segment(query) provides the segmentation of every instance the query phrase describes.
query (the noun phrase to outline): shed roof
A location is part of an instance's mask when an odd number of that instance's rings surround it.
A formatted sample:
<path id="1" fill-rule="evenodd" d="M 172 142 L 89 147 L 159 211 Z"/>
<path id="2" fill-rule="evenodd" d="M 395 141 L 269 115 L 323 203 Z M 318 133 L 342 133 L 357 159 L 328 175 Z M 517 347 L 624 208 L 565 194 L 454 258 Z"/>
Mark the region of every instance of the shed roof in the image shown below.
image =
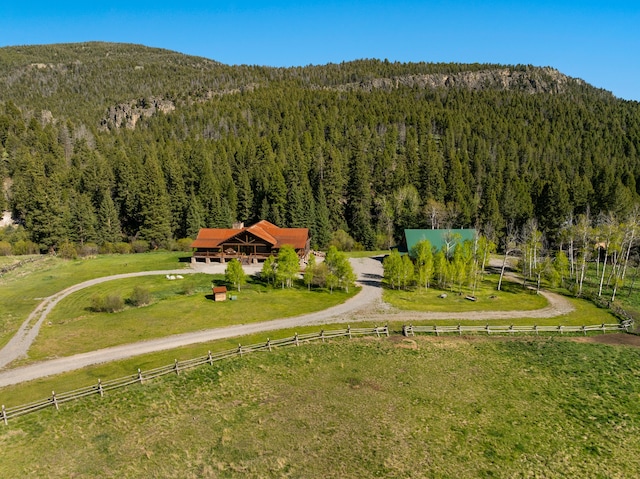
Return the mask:
<path id="1" fill-rule="evenodd" d="M 226 293 L 227 291 L 227 290 L 226 286 L 216 286 L 218 287 L 213 287 L 213 292 L 214 294 L 221 293 Z"/>

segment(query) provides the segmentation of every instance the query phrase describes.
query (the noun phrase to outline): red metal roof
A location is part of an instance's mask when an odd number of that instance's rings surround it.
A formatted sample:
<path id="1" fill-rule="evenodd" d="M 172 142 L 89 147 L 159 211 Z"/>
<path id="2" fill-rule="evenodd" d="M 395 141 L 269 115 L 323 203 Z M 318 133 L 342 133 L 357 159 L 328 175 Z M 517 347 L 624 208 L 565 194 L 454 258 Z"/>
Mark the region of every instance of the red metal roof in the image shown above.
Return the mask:
<path id="1" fill-rule="evenodd" d="M 200 230 L 196 239 L 191 245 L 192 248 L 217 248 L 230 239 L 239 234 L 246 231 L 267 242 L 274 248 L 279 248 L 285 245 L 290 245 L 296 249 L 304 249 L 309 237 L 309 232 L 307 228 L 281 228 L 265 220 L 262 220 L 251 226 L 240 229 L 227 229 L 205 228 Z"/>

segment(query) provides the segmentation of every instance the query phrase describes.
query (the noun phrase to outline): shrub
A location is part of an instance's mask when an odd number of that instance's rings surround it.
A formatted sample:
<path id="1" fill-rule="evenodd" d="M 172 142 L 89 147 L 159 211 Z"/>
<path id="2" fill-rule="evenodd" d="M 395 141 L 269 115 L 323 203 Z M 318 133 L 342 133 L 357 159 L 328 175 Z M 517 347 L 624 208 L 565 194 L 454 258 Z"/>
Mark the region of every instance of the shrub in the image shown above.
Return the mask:
<path id="1" fill-rule="evenodd" d="M 12 254 L 12 247 L 10 243 L 6 241 L 0 241 L 0 256 L 8 256 Z"/>
<path id="2" fill-rule="evenodd" d="M 182 239 L 178 239 L 175 243 L 176 251 L 191 252 L 192 248 L 191 249 L 191 245 L 193 241 L 191 238 L 180 238 Z"/>
<path id="3" fill-rule="evenodd" d="M 73 244 L 69 242 L 63 242 L 59 247 L 57 253 L 59 257 L 66 259 L 76 259 L 78 256 L 77 250 Z"/>
<path id="4" fill-rule="evenodd" d="M 80 257 L 85 257 L 94 256 L 98 254 L 98 246 L 97 244 L 88 242 L 83 245 L 79 247 L 78 253 Z"/>
<path id="5" fill-rule="evenodd" d="M 13 246 L 13 254 L 18 255 L 22 255 L 37 254 L 40 252 L 39 248 L 37 244 L 31 241 L 27 240 L 20 240 L 15 242 Z"/>
<path id="6" fill-rule="evenodd" d="M 151 303 L 152 298 L 151 294 L 149 290 L 141 286 L 136 286 L 133 291 L 129 299 L 128 298 L 128 303 L 133 306 L 138 307 L 145 306 Z"/>
<path id="7" fill-rule="evenodd" d="M 112 254 L 116 252 L 116 249 L 114 244 L 110 242 L 104 242 L 99 248 L 99 253 L 102 254 Z"/>
<path id="8" fill-rule="evenodd" d="M 131 246 L 134 253 L 145 253 L 149 251 L 149 243 L 145 241 L 141 240 L 137 240 L 133 242 Z"/>
<path id="9" fill-rule="evenodd" d="M 112 313 L 120 311 L 124 309 L 124 302 L 121 296 L 117 294 L 109 294 L 111 295 L 104 296 L 96 295 L 92 297 L 91 302 L 91 309 L 96 312 L 107 312 Z"/>
<path id="10" fill-rule="evenodd" d="M 333 233 L 329 246 L 334 246 L 340 251 L 361 251 L 365 249 L 360 243 L 355 241 L 348 233 L 343 230 L 338 230 Z"/>
<path id="11" fill-rule="evenodd" d="M 130 244 L 122 242 L 117 242 L 119 243 L 115 243 L 114 248 L 116 253 L 121 254 L 129 254 L 132 252 L 132 248 Z"/>

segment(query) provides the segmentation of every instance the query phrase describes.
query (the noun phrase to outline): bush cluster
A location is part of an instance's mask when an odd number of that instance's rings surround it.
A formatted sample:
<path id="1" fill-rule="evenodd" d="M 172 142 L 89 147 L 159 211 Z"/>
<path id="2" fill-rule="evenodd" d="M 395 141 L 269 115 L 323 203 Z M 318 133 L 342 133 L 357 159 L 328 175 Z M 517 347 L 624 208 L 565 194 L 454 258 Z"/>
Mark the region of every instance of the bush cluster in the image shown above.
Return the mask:
<path id="1" fill-rule="evenodd" d="M 105 312 L 112 313 L 124 310 L 124 302 L 121 295 L 117 294 L 110 294 L 105 296 L 94 295 L 91 300 L 91 309 L 96 312 Z"/>
<path id="2" fill-rule="evenodd" d="M 151 294 L 149 290 L 141 286 L 136 286 L 133 291 L 128 301 L 129 304 L 135 307 L 145 306 L 151 303 L 152 299 Z"/>

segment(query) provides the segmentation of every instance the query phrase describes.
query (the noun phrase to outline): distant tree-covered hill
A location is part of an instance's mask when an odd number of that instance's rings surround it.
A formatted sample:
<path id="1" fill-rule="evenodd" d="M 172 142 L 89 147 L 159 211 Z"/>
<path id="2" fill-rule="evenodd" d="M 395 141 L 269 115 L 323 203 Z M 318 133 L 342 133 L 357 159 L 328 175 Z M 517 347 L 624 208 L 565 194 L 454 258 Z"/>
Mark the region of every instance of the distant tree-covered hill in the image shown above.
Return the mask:
<path id="1" fill-rule="evenodd" d="M 325 246 L 333 232 L 342 228 L 367 248 L 394 245 L 405 227 L 479 227 L 498 236 L 535 218 L 550 242 L 558 241 L 563 228 L 580 214 L 605 212 L 625 217 L 640 200 L 640 104 L 621 100 L 550 68 L 523 66 L 399 63 L 374 60 L 291 68 L 223 65 L 211 60 L 133 45 L 92 43 L 0 48 L 0 173 L 4 187 L 0 207 L 8 208 L 25 227 L 30 239 L 45 248 L 56 248 L 64 242 L 108 244 L 136 238 L 160 246 L 195 233 L 202 226 L 228 226 L 235 220 L 251 222 L 263 217 L 282 226 L 310 227 L 316 245 Z"/>

